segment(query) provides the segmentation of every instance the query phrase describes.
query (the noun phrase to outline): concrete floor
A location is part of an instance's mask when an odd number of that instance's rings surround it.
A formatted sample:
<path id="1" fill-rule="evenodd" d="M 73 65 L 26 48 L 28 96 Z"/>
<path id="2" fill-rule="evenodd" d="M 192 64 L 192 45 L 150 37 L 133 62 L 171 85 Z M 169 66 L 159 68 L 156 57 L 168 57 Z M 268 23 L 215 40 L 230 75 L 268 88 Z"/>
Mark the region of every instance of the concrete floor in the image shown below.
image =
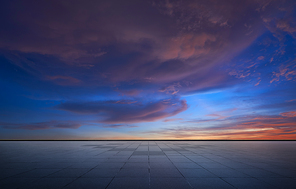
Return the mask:
<path id="1" fill-rule="evenodd" d="M 44 189 L 51 188 L 55 189 L 62 188 L 70 189 L 75 188 L 99 189 L 128 188 L 160 188 L 171 189 L 178 188 L 182 189 L 191 188 L 212 189 L 217 188 L 221 189 L 242 188 L 262 189 L 285 188 L 296 189 L 296 141 L 180 141 L 0 141 L 0 189 L 27 188 L 33 189 L 37 188 Z"/>

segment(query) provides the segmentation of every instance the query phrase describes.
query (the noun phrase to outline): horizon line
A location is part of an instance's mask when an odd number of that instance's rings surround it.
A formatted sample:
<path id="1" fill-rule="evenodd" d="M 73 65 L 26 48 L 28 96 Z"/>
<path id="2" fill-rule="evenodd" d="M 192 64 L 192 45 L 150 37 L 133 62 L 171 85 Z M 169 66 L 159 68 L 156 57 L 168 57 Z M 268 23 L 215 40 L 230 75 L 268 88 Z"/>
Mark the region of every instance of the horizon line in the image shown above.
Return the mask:
<path id="1" fill-rule="evenodd" d="M 248 139 L 246 140 L 173 140 L 175 139 L 167 140 L 158 139 L 154 140 L 144 140 L 146 139 L 140 140 L 111 140 L 113 139 L 107 140 L 109 139 L 101 140 L 49 140 L 51 139 L 47 140 L 33 140 L 35 139 L 21 140 L 23 139 L 19 140 L 18 139 L 14 140 L 10 139 L 11 140 L 4 140 L 0 139 L 0 141 L 296 141 L 296 139 L 291 140 L 287 139 L 289 140 L 252 140 Z"/>

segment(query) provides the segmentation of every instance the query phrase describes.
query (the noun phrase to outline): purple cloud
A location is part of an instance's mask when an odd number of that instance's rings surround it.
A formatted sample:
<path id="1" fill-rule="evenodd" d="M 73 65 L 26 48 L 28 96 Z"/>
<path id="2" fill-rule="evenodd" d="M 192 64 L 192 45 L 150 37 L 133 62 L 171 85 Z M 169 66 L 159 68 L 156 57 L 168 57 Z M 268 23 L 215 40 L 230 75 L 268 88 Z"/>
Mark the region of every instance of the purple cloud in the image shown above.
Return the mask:
<path id="1" fill-rule="evenodd" d="M 184 2 L 170 1 L 160 1 L 154 2 L 146 1 L 124 2 L 116 0 L 112 1 L 85 1 L 63 2 L 54 0 L 41 2 L 27 1 L 6 2 L 7 10 L 2 11 L 6 19 L 2 24 L 4 30 L 0 30 L 0 47 L 8 50 L 13 57 L 11 62 L 43 81 L 52 82 L 53 84 L 72 87 L 86 86 L 91 87 L 103 87 L 122 84 L 131 85 L 136 82 L 140 85 L 127 90 L 123 89 L 119 92 L 125 95 L 136 96 L 141 91 L 140 86 L 154 85 L 152 91 L 161 91 L 167 94 L 179 94 L 228 86 L 234 83 L 228 79 L 227 73 L 217 70 L 218 66 L 228 61 L 251 44 L 262 32 L 261 20 L 256 18 L 260 16 L 255 10 L 263 5 L 255 1 L 225 2 L 216 1 L 215 4 L 204 1 L 188 1 Z M 48 57 L 53 57 L 60 61 L 43 61 L 42 66 L 33 62 L 24 55 L 34 53 Z"/>
<path id="2" fill-rule="evenodd" d="M 173 116 L 181 112 L 186 110 L 188 106 L 185 100 L 173 99 L 170 99 L 153 102 L 141 103 L 118 103 L 118 101 L 107 101 L 85 102 L 68 102 L 62 103 L 55 107 L 58 109 L 72 112 L 82 114 L 96 114 L 104 119 L 98 122 L 111 124 L 124 123 L 149 122 L 154 121 L 168 117 Z"/>
<path id="3" fill-rule="evenodd" d="M 108 124 L 110 125 L 105 125 L 102 127 L 109 128 L 133 128 L 138 127 L 138 126 L 123 124 Z"/>
<path id="4" fill-rule="evenodd" d="M 62 129 L 76 129 L 82 126 L 82 124 L 72 121 L 49 121 L 45 122 L 41 122 L 25 124 L 15 123 L 0 123 L 0 127 L 1 126 L 6 129 L 17 129 L 32 130 L 36 130 L 53 129 L 57 128 Z"/>

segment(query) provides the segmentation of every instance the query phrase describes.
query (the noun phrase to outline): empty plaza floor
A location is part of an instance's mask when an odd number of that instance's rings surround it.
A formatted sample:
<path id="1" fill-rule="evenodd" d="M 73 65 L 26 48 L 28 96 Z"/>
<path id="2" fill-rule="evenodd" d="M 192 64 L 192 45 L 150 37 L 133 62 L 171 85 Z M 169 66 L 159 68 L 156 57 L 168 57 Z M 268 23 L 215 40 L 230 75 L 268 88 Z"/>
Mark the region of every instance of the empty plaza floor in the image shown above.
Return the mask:
<path id="1" fill-rule="evenodd" d="M 256 188 L 260 189 L 287 188 L 296 189 L 296 141 L 0 141 L 0 189 L 7 189 L 19 188 L 30 189 L 38 188 L 42 189 L 53 188 L 78 189 L 82 188 L 93 189 L 135 188 L 184 189 L 190 188 L 211 189 Z"/>

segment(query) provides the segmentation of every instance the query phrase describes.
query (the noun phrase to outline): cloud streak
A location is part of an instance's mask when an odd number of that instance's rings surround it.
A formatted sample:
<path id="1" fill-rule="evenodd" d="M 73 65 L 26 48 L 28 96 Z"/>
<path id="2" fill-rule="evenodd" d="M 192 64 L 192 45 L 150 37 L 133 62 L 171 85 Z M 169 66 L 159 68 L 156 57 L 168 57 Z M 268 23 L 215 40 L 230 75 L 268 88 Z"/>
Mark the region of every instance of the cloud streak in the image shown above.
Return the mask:
<path id="1" fill-rule="evenodd" d="M 175 139 L 173 138 L 182 139 L 224 139 L 235 140 L 239 139 L 246 140 L 250 139 L 261 140 L 280 140 L 295 139 L 296 135 L 296 127 L 295 110 L 290 112 L 284 112 L 279 115 L 269 116 L 243 116 L 224 118 L 223 120 L 219 120 L 219 124 L 217 125 L 216 119 L 208 120 L 202 120 L 193 122 L 189 122 L 186 126 L 181 127 L 181 126 L 170 128 L 165 128 L 160 130 L 154 131 L 148 131 L 144 133 L 150 134 L 154 138 L 160 137 L 158 138 Z M 212 126 L 205 127 L 193 126 L 198 123 L 202 123 L 207 121 L 207 124 L 212 124 Z"/>
<path id="2" fill-rule="evenodd" d="M 154 121 L 175 115 L 186 110 L 188 107 L 186 100 L 172 99 L 167 99 L 154 102 L 148 102 L 144 104 L 134 103 L 120 103 L 117 101 L 106 101 L 84 102 L 66 102 L 56 106 L 56 109 L 68 111 L 80 114 L 95 114 L 99 116 L 104 118 L 98 122 L 113 124 L 122 123 L 128 123 L 149 122 Z"/>
<path id="3" fill-rule="evenodd" d="M 54 121 L 40 122 L 26 124 L 14 123 L 0 123 L 0 126 L 6 129 L 16 129 L 31 130 L 35 130 L 54 129 L 76 129 L 82 126 L 82 125 L 83 124 L 72 121 L 58 121 L 52 120 Z"/>

